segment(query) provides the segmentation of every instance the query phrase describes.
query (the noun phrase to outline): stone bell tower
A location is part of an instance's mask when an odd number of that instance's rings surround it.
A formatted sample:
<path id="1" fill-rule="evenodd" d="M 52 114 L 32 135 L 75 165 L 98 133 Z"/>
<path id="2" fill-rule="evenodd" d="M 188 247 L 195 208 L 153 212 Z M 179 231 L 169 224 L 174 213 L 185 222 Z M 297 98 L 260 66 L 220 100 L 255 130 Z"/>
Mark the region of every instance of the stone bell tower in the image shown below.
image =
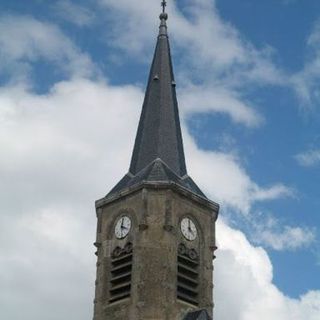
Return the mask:
<path id="1" fill-rule="evenodd" d="M 158 320 L 211 319 L 213 308 L 213 261 L 215 246 L 215 223 L 218 214 L 219 206 L 207 198 L 187 173 L 185 161 L 174 78 L 166 23 L 168 16 L 165 12 L 166 1 L 162 1 L 163 11 L 160 16 L 160 25 L 158 38 L 149 77 L 129 171 L 107 195 L 96 202 L 96 208 L 98 221 L 96 245 L 97 249 L 97 271 L 94 316 L 94 320 Z"/>

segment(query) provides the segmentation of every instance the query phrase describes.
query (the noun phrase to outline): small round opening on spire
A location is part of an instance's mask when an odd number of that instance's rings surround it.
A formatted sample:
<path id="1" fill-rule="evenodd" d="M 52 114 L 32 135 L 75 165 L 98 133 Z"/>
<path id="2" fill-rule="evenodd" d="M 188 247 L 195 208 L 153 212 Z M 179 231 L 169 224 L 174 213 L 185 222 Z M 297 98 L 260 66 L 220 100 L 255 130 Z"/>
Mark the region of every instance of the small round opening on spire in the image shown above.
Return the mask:
<path id="1" fill-rule="evenodd" d="M 168 14 L 164 12 L 162 13 L 161 13 L 159 17 L 161 21 L 162 20 L 167 20 L 168 18 Z"/>

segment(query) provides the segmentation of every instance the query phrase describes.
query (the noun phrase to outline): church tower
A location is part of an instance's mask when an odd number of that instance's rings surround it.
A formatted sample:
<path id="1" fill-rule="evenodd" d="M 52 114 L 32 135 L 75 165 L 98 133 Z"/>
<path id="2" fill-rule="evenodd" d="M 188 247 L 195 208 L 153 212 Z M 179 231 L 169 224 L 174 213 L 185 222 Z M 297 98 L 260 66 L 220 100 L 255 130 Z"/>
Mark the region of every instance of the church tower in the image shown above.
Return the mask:
<path id="1" fill-rule="evenodd" d="M 215 246 L 215 224 L 218 214 L 219 206 L 207 198 L 187 173 L 180 124 L 173 71 L 166 23 L 168 16 L 165 10 L 166 2 L 162 1 L 163 11 L 160 16 L 160 28 L 146 91 L 129 171 L 107 195 L 96 202 L 96 209 L 98 222 L 96 243 L 97 267 L 96 289 L 94 304 L 94 320 L 156 320 L 211 319 L 213 308 L 213 262 Z"/>

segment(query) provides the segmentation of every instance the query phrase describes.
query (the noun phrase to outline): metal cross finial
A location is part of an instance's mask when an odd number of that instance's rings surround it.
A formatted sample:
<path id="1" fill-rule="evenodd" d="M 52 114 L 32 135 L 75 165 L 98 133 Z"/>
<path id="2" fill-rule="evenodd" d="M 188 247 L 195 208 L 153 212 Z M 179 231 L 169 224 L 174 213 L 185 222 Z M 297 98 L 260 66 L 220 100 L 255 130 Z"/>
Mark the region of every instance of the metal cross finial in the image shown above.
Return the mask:
<path id="1" fill-rule="evenodd" d="M 164 0 L 163 0 L 161 4 L 161 5 L 163 9 L 163 14 L 165 11 L 165 7 L 167 6 L 167 2 Z"/>

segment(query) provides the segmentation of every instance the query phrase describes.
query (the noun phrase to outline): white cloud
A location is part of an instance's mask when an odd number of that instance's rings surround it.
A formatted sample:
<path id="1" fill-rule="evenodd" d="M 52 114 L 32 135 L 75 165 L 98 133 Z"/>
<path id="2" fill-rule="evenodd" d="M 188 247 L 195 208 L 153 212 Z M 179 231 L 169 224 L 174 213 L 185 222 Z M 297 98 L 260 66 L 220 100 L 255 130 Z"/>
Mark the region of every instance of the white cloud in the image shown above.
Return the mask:
<path id="1" fill-rule="evenodd" d="M 53 6 L 53 8 L 57 15 L 64 19 L 65 20 L 70 22 L 80 27 L 92 25 L 94 23 L 95 19 L 95 14 L 88 8 L 75 3 L 69 0 L 58 0 Z"/>
<path id="2" fill-rule="evenodd" d="M 294 191 L 286 186 L 282 184 L 277 184 L 267 188 L 262 189 L 260 188 L 256 188 L 253 199 L 256 201 L 261 201 L 265 200 L 276 199 L 280 197 L 291 197 L 294 195 Z"/>
<path id="3" fill-rule="evenodd" d="M 34 63 L 41 61 L 48 61 L 69 76 L 90 76 L 95 70 L 94 66 L 90 58 L 72 43 L 61 31 L 58 27 L 49 23 L 40 21 L 28 16 L 6 15 L 0 16 L 0 52 L 1 58 L 0 65 L 2 69 L 0 73 L 6 73 L 12 81 L 23 80 L 30 75 Z"/>
<path id="4" fill-rule="evenodd" d="M 74 203 L 73 208 L 51 207 L 47 212 L 28 212 L 26 207 L 21 217 L 17 217 L 15 212 L 6 210 L 0 217 L 1 231 L 0 280 L 1 284 L 0 299 L 0 314 L 3 319 L 36 319 L 45 318 L 49 320 L 66 319 L 75 316 L 80 319 L 89 319 L 92 314 L 92 299 L 94 292 L 94 267 L 95 261 L 92 248 L 89 244 L 93 242 L 94 226 L 93 228 L 94 215 L 86 217 L 82 214 L 85 209 L 89 210 L 91 206 L 84 208 Z M 17 193 L 17 198 L 21 198 L 21 194 Z M 51 218 L 42 218 L 48 214 Z M 15 308 L 17 303 L 20 308 Z M 9 215 L 14 213 L 14 217 Z"/>
<path id="5" fill-rule="evenodd" d="M 254 242 L 262 245 L 265 247 L 271 248 L 278 251 L 289 250 L 295 250 L 308 247 L 313 244 L 316 240 L 316 233 L 315 229 L 310 228 L 301 226 L 299 227 L 293 227 L 288 225 L 284 225 L 277 219 L 271 215 L 267 215 L 266 213 L 255 213 L 247 220 L 250 220 L 249 224 L 251 224 L 251 237 L 254 241 Z"/>
<path id="6" fill-rule="evenodd" d="M 219 248 L 217 252 L 217 259 L 215 263 L 215 300 L 216 304 L 215 311 L 215 318 L 220 319 L 249 320 L 259 319 L 264 320 L 270 319 L 281 320 L 317 320 L 320 313 L 320 291 L 310 291 L 303 295 L 298 299 L 292 299 L 284 295 L 272 282 L 273 273 L 271 261 L 265 250 L 260 247 L 255 247 L 250 244 L 242 232 L 231 229 L 220 220 L 218 223 L 217 234 Z"/>
<path id="7" fill-rule="evenodd" d="M 10 176 L 16 175 L 17 179 L 10 183 L 13 189 L 19 190 L 28 183 L 26 193 L 31 193 L 28 198 L 36 198 L 38 193 L 47 192 L 46 201 L 50 201 L 49 193 L 55 197 L 60 196 L 64 198 L 67 194 L 75 200 L 83 193 L 87 193 L 88 184 L 78 184 L 81 180 L 95 184 L 95 176 L 91 174 L 98 166 L 96 162 L 100 161 L 104 176 L 109 177 L 108 181 L 100 181 L 101 184 L 110 183 L 99 190 L 106 190 L 124 173 L 123 171 L 128 165 L 131 148 L 130 142 L 127 137 L 133 137 L 136 129 L 135 124 L 131 119 L 137 119 L 139 110 L 136 106 L 141 104 L 142 94 L 140 90 L 132 87 L 110 87 L 103 83 L 95 83 L 88 80 L 75 80 L 71 82 L 65 82 L 58 84 L 46 95 L 34 95 L 22 88 L 3 88 L 0 92 L 0 100 L 5 111 L 11 108 L 11 112 L 4 112 L 0 134 L 0 141 L 3 154 L 0 161 L 3 185 L 3 198 L 9 200 L 12 196 L 5 186 L 6 182 L 10 180 Z M 108 162 L 110 149 L 113 155 L 112 162 Z M 115 133 L 118 137 L 117 144 L 113 142 Z M 69 172 L 65 178 L 64 172 Z"/>
<path id="8" fill-rule="evenodd" d="M 239 160 L 235 155 L 219 152 L 198 150 L 191 137 L 184 134 L 184 140 L 186 147 L 186 156 L 190 173 L 195 180 L 199 182 L 200 186 L 208 195 L 212 199 L 224 206 L 227 206 L 246 215 L 249 213 L 253 203 L 259 201 L 271 200 L 284 197 L 291 196 L 292 192 L 288 187 L 278 184 L 268 187 L 261 187 L 252 181 L 245 169 L 241 165 Z"/>
<path id="9" fill-rule="evenodd" d="M 261 48 L 257 48 L 237 30 L 235 26 L 221 19 L 214 0 L 202 0 L 201 1 L 185 2 L 183 8 L 184 16 L 174 3 L 168 3 L 169 7 L 169 33 L 172 38 L 171 45 L 178 50 L 183 51 L 183 58 L 178 62 L 177 75 L 181 86 L 186 87 L 191 83 L 197 83 L 198 89 L 207 96 L 221 97 L 221 89 L 225 100 L 218 106 L 206 105 L 214 112 L 224 112 L 231 116 L 232 120 L 251 126 L 252 120 L 240 117 L 244 110 L 257 118 L 262 117 L 254 111 L 254 104 L 247 101 L 242 93 L 254 87 L 273 85 L 292 89 L 299 98 L 302 107 L 316 106 L 320 98 L 319 82 L 320 78 L 320 20 L 315 23 L 314 27 L 306 42 L 307 46 L 307 55 L 304 65 L 300 71 L 290 73 L 275 63 L 276 50 L 267 45 Z M 145 30 L 156 30 L 157 22 L 155 18 L 159 12 L 158 4 L 148 1 L 144 1 L 143 6 L 136 6 L 135 2 L 128 0 L 98 0 L 107 9 L 108 17 L 112 22 L 113 28 L 112 33 L 108 34 L 108 44 L 112 44 L 118 49 L 122 49 L 125 53 L 143 61 L 151 51 L 151 33 L 146 33 Z M 130 36 L 133 29 L 136 36 Z M 205 80 L 206 85 L 200 85 Z M 255 126 L 260 122 L 254 122 Z"/>
<path id="10" fill-rule="evenodd" d="M 176 71 L 178 83 L 182 87 L 181 94 L 185 93 L 184 103 L 195 112 L 199 108 L 212 112 L 226 113 L 234 121 L 250 127 L 255 127 L 262 124 L 263 117 L 255 110 L 255 106 L 246 99 L 244 94 L 240 94 L 239 88 L 254 83 L 255 86 L 261 84 L 284 84 L 283 74 L 273 65 L 272 60 L 273 50 L 268 47 L 258 50 L 241 36 L 233 26 L 223 21 L 218 14 L 213 1 L 206 0 L 193 3 L 189 2 L 185 3 L 184 11 L 188 13 L 188 18 L 179 12 L 174 4 L 169 2 L 169 32 L 173 39 L 171 43 L 172 47 L 183 51 L 182 60 L 178 61 Z M 151 33 L 146 33 L 145 30 L 156 30 L 159 22 L 155 18 L 159 13 L 160 9 L 157 4 L 145 0 L 143 6 L 137 6 L 134 2 L 127 0 L 102 0 L 99 2 L 107 8 L 108 17 L 112 22 L 113 30 L 108 35 L 108 45 L 113 44 L 115 48 L 120 49 L 127 54 L 144 61 L 150 61 L 145 57 L 151 52 L 155 36 Z M 196 98 L 200 98 L 197 105 L 195 102 Z M 135 36 L 131 37 L 133 29 Z"/>
<path id="11" fill-rule="evenodd" d="M 276 233 L 271 230 L 261 230 L 261 233 L 259 235 L 259 242 L 266 244 L 275 250 L 279 250 L 290 249 L 292 250 L 307 246 L 308 246 L 315 241 L 315 236 L 314 232 L 308 229 L 297 227 L 293 227 L 285 226 L 282 232 Z"/>
<path id="12" fill-rule="evenodd" d="M 209 78 L 220 76 L 226 72 L 231 72 L 231 78 L 235 77 L 235 70 L 242 78 L 241 86 L 244 80 L 248 80 L 252 77 L 252 81 L 273 82 L 282 82 L 282 76 L 270 61 L 270 55 L 273 51 L 269 47 L 261 50 L 256 49 L 240 35 L 236 28 L 221 19 L 215 5 L 215 1 L 207 0 L 184 3 L 184 12 L 188 12 L 189 18 L 181 14 L 174 3 L 168 1 L 169 23 L 170 32 L 174 39 L 174 44 L 184 50 L 184 59 L 188 56 L 189 67 L 194 74 L 196 68 L 200 68 L 204 77 L 207 73 Z M 127 0 L 99 0 L 108 9 L 114 27 L 112 31 L 114 45 L 131 54 L 135 53 L 141 55 L 146 49 L 150 51 L 150 41 L 152 34 L 146 33 L 145 30 L 155 30 L 159 22 L 155 18 L 161 10 L 158 5 L 149 1 L 143 1 L 143 5 L 137 6 L 134 2 Z M 135 29 L 135 37 L 131 36 L 131 31 Z"/>
<path id="13" fill-rule="evenodd" d="M 145 52 L 146 49 L 150 51 L 150 40 L 154 38 L 158 26 L 158 22 L 155 18 L 160 12 L 160 8 L 159 3 L 157 4 L 151 1 L 140 1 L 138 6 L 135 1 L 121 0 L 98 0 L 102 7 L 106 9 L 107 17 L 110 21 L 110 25 L 112 25 L 112 29 L 106 30 L 106 34 L 109 44 L 121 49 L 128 53 L 139 55 Z M 147 30 L 155 30 L 154 36 L 151 32 L 144 32 Z M 132 36 L 132 32 L 134 32 L 134 37 Z M 145 56 L 144 54 L 143 59 L 144 61 Z"/>
<path id="14" fill-rule="evenodd" d="M 315 23 L 315 24 L 313 29 L 307 41 L 307 45 L 308 57 L 305 62 L 303 69 L 299 72 L 293 75 L 291 79 L 292 84 L 297 94 L 301 101 L 303 106 L 311 106 L 319 102 L 320 96 L 319 84 L 320 82 L 320 20 Z"/>
<path id="15" fill-rule="evenodd" d="M 244 124 L 249 127 L 254 127 L 259 125 L 263 121 L 261 116 L 256 112 L 249 102 L 244 102 L 240 96 L 234 91 L 223 88 L 216 88 L 212 91 L 209 87 L 189 86 L 181 90 L 181 95 L 179 100 L 184 112 L 189 113 L 193 113 L 197 112 L 201 113 L 206 112 L 225 113 L 229 115 L 234 122 Z"/>
<path id="16" fill-rule="evenodd" d="M 104 195 L 120 179 L 128 165 L 132 142 L 128 137 L 134 137 L 139 111 L 138 105 L 142 105 L 142 91 L 132 87 L 112 87 L 103 82 L 99 83 L 81 79 L 73 79 L 72 81 L 59 83 L 46 95 L 36 95 L 21 87 L 13 87 L 1 88 L 0 95 L 2 118 L 0 129 L 0 143 L 2 154 L 0 161 L 0 200 L 1 204 L 0 227 L 1 250 L 0 261 L 0 280 L 1 284 L 0 301 L 1 317 L 8 319 L 36 319 L 45 318 L 49 320 L 76 318 L 87 319 L 92 316 L 95 259 L 93 246 L 96 220 L 94 206 L 94 200 Z M 21 308 L 14 308 L 17 302 Z"/>
<path id="17" fill-rule="evenodd" d="M 306 167 L 310 167 L 315 166 L 320 164 L 320 149 L 313 149 L 315 150 L 310 150 L 306 152 L 296 155 L 295 157 L 299 164 Z"/>

